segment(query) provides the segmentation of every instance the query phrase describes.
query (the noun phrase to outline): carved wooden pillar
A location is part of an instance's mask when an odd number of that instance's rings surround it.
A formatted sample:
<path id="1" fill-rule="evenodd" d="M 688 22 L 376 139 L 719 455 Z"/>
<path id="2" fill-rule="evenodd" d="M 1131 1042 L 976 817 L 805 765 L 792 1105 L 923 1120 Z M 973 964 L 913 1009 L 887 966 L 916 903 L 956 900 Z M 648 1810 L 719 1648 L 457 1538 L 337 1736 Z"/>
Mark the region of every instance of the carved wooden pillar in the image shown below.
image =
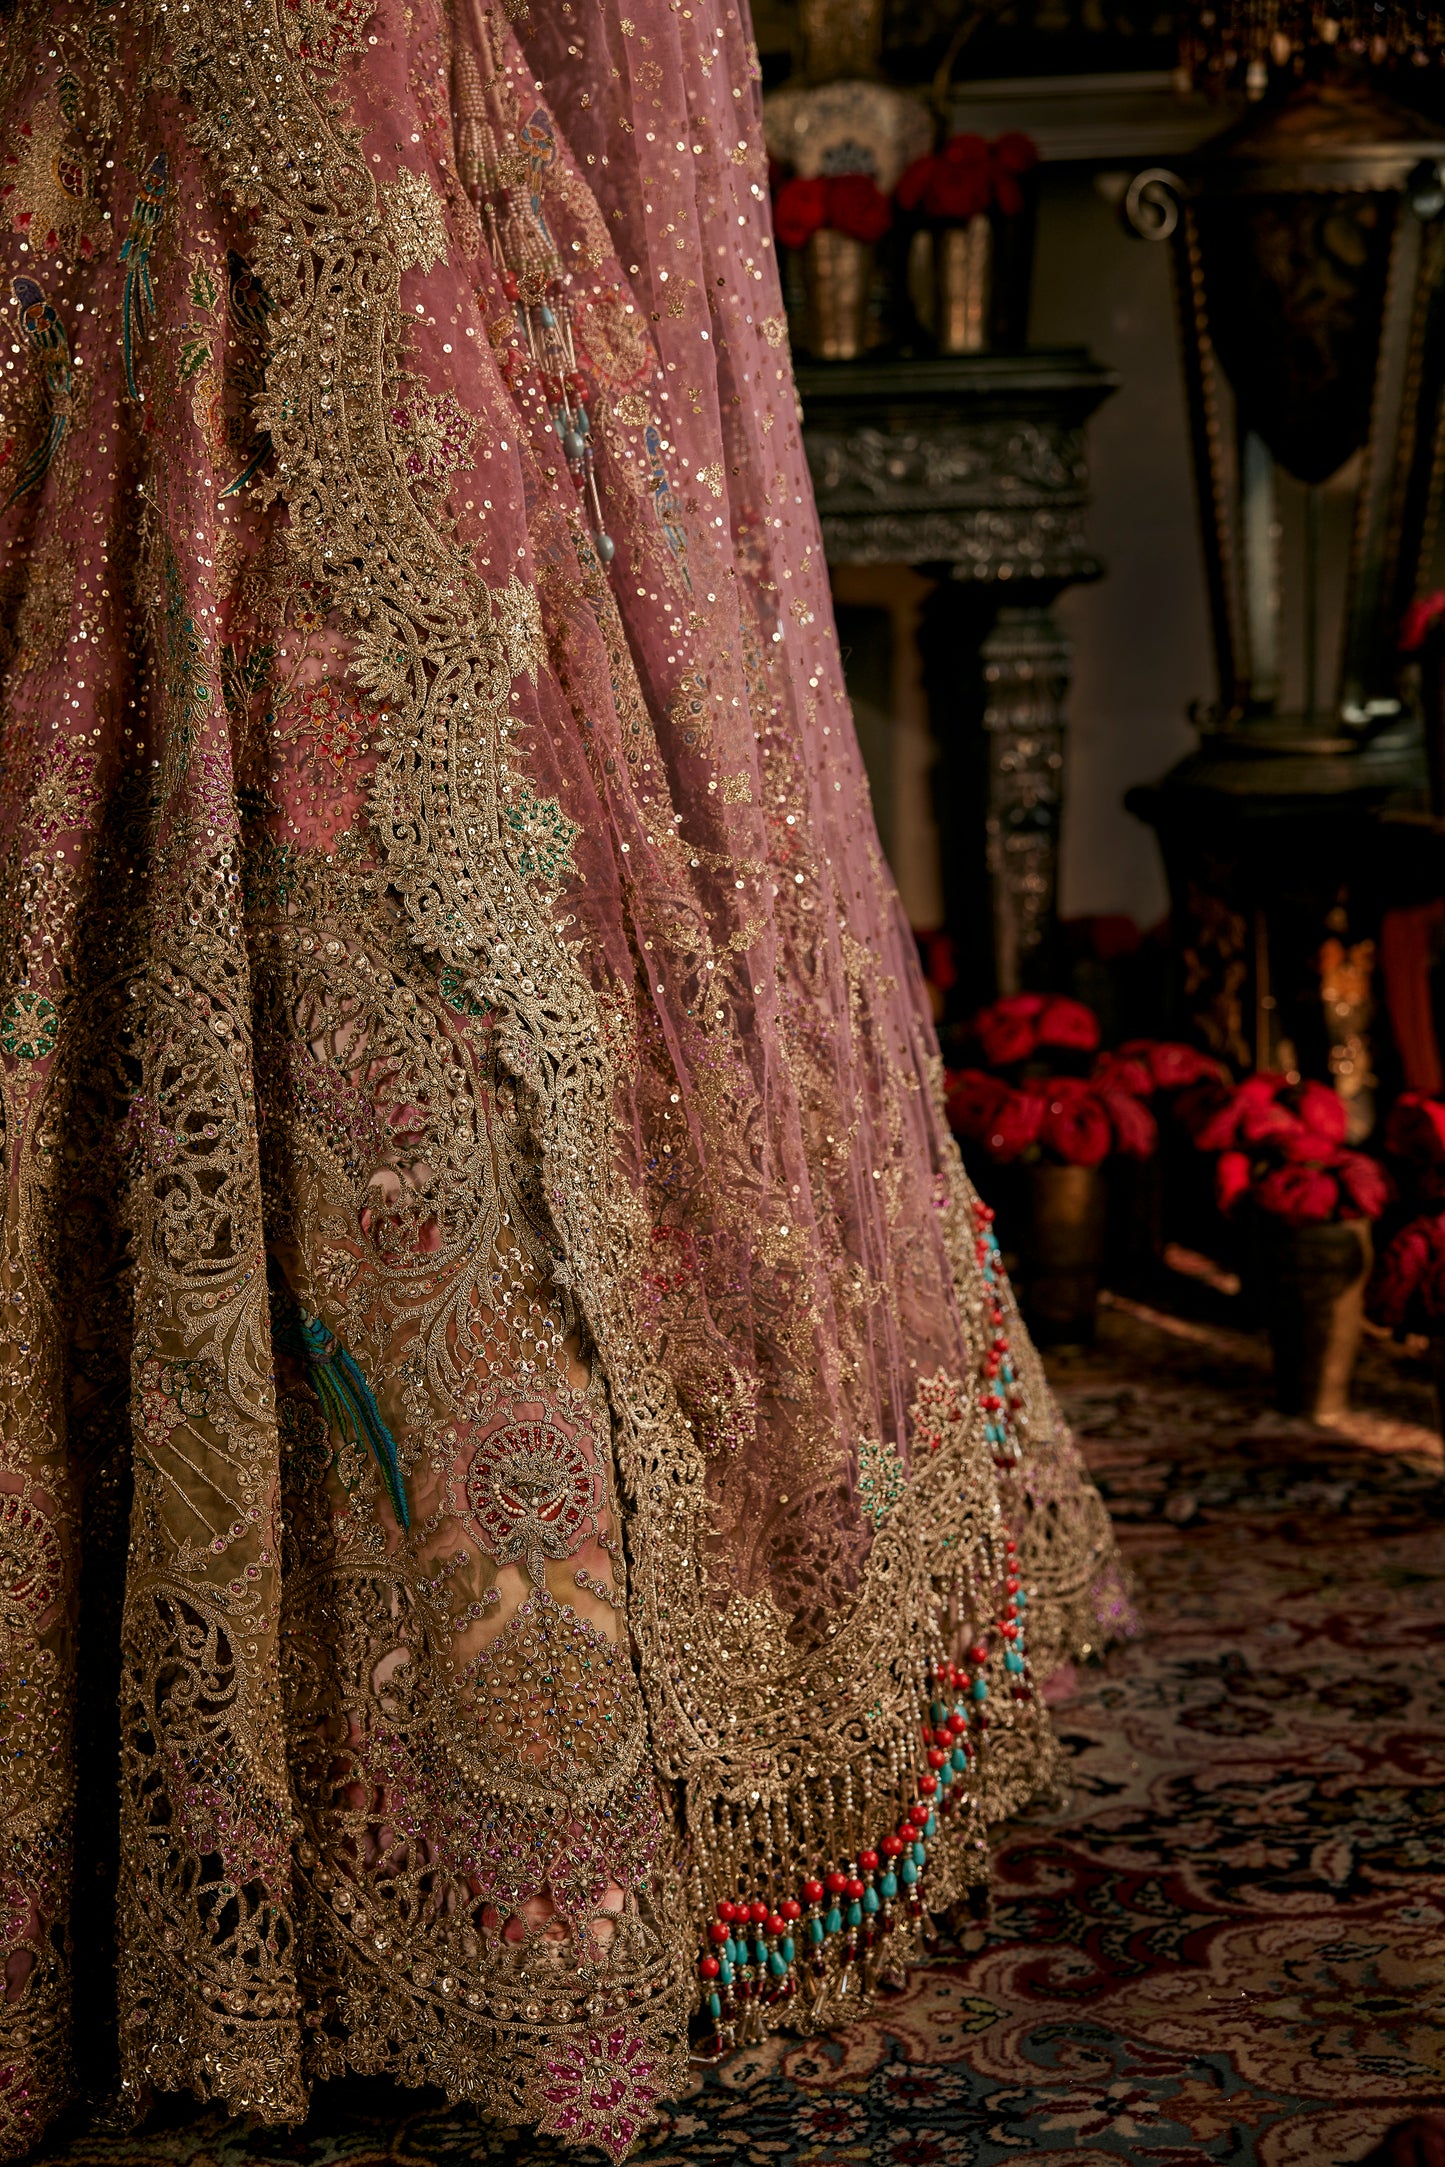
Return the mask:
<path id="1" fill-rule="evenodd" d="M 807 446 L 830 564 L 910 563 L 937 578 L 920 633 L 932 728 L 938 747 L 935 781 L 946 916 L 961 970 L 956 1002 L 963 1010 L 1004 991 L 1048 983 L 1054 966 L 1058 848 L 1063 803 L 1068 650 L 1049 609 L 1061 589 L 1100 573 L 1083 533 L 1087 486 L 1083 424 L 1117 380 L 1080 350 L 821 366 L 799 372 Z"/>

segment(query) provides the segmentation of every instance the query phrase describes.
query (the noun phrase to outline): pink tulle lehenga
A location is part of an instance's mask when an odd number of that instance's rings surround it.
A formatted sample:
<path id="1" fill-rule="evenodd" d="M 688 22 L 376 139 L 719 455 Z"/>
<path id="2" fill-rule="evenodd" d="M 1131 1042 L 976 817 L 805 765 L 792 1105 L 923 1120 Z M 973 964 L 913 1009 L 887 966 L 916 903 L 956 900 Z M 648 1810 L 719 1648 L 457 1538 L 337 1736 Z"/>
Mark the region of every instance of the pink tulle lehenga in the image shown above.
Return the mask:
<path id="1" fill-rule="evenodd" d="M 780 307 L 751 49 L 741 0 L 577 0 L 489 9 L 476 0 L 19 0 L 4 21 L 0 1028 L 6 1168 L 0 1470 L 0 2151 L 23 2152 L 71 2090 L 112 2058 L 123 2097 L 185 2087 L 271 2121 L 301 2116 L 311 2077 L 387 2070 L 620 2157 L 697 2050 L 846 2019 L 986 1869 L 986 1828 L 1032 1793 L 1049 1752 L 1034 1680 L 1124 1614 L 1105 1518 L 1053 1409 L 938 1111 L 936 1056 L 909 938 L 876 843 L 842 681 Z"/>

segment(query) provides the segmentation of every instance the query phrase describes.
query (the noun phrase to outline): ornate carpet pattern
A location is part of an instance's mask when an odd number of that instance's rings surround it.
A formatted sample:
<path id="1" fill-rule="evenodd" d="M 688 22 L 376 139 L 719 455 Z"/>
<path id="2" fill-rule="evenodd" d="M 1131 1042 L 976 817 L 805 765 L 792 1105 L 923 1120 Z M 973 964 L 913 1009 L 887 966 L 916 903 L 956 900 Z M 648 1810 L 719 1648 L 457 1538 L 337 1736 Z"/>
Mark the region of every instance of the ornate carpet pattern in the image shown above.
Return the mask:
<path id="1" fill-rule="evenodd" d="M 1091 1353 L 1052 1366 L 1140 1583 L 1146 1638 L 1080 1673 L 1059 1705 L 1072 1791 L 1002 1837 L 993 1912 L 856 2029 L 827 2042 L 772 2042 L 705 2073 L 643 2149 L 650 2167 L 995 2167 L 995 2163 L 1222 2162 L 1304 2167 L 1360 2161 L 1394 2121 L 1445 2093 L 1445 1473 L 1424 1371 L 1386 1348 L 1369 1349 L 1356 1394 L 1369 1411 L 1326 1433 L 1273 1415 L 1261 1345 L 1115 1304 Z M 337 2086 L 321 2094 L 304 2131 L 270 2134 L 174 2107 L 138 2137 L 78 2136 L 45 2156 L 61 2167 L 459 2167 L 463 2161 L 552 2161 L 562 2156 L 420 2094 Z"/>

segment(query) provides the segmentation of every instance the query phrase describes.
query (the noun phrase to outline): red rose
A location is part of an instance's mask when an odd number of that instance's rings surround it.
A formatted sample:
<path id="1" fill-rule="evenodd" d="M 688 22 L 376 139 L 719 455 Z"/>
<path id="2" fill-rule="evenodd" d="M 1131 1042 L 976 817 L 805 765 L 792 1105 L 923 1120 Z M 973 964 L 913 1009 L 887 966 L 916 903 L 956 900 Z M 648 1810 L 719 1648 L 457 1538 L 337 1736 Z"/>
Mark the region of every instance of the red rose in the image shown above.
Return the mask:
<path id="1" fill-rule="evenodd" d="M 1438 590 L 1413 602 L 1407 609 L 1401 622 L 1399 643 L 1402 653 L 1412 653 L 1419 649 L 1432 629 L 1445 613 L 1445 593 Z"/>
<path id="2" fill-rule="evenodd" d="M 1052 1078 L 1032 1087 L 1044 1109 L 1039 1135 L 1039 1142 L 1064 1164 L 1090 1166 L 1099 1165 L 1109 1153 L 1113 1134 L 1106 1108 L 1085 1083 L 1076 1078 Z"/>
<path id="3" fill-rule="evenodd" d="M 1100 1026 L 1092 1011 L 1079 1002 L 1062 996 L 1056 996 L 1046 1000 L 1037 1017 L 1036 1029 L 1038 1045 L 1092 1052 L 1099 1045 Z"/>
<path id="4" fill-rule="evenodd" d="M 992 193 L 986 166 L 939 163 L 935 168 L 923 200 L 925 210 L 930 217 L 944 222 L 965 223 L 989 209 Z"/>
<path id="5" fill-rule="evenodd" d="M 895 198 L 900 208 L 907 212 L 914 212 L 922 202 L 934 175 L 937 160 L 931 155 L 926 155 L 911 162 L 900 177 L 895 189 Z"/>
<path id="6" fill-rule="evenodd" d="M 1116 1147 L 1121 1154 L 1139 1159 L 1149 1158 L 1157 1150 L 1158 1130 L 1154 1115 L 1132 1092 L 1106 1084 L 1101 1085 L 1095 1078 L 1096 1095 L 1105 1108 L 1112 1127 Z"/>
<path id="7" fill-rule="evenodd" d="M 1020 131 L 1006 131 L 996 138 L 992 147 L 992 160 L 1001 171 L 1014 175 L 1022 175 L 1032 170 L 1040 162 L 1037 147 L 1032 139 Z"/>
<path id="8" fill-rule="evenodd" d="M 1364 1153 L 1342 1150 L 1330 1163 L 1330 1170 L 1337 1178 L 1341 1192 L 1340 1215 L 1344 1218 L 1377 1219 L 1391 1198 L 1392 1186 L 1389 1177 L 1379 1162 Z"/>
<path id="9" fill-rule="evenodd" d="M 1252 1196 L 1259 1208 L 1293 1225 L 1326 1222 L 1334 1216 L 1339 1197 L 1338 1185 L 1332 1175 L 1321 1168 L 1298 1165 L 1289 1165 L 1269 1171 L 1254 1187 Z"/>
<path id="10" fill-rule="evenodd" d="M 1027 1059 L 1037 1044 L 1035 1020 L 1043 1001 L 1040 996 L 1021 995 L 1002 998 L 980 1011 L 973 1021 L 972 1029 L 984 1060 L 992 1067 L 1008 1066 Z"/>
<path id="11" fill-rule="evenodd" d="M 1223 1078 L 1220 1064 L 1186 1043 L 1146 1040 L 1129 1041 L 1118 1050 L 1125 1057 L 1135 1059 L 1147 1065 L 1156 1088 L 1167 1091 L 1180 1090 L 1206 1080 Z"/>
<path id="12" fill-rule="evenodd" d="M 947 1107 L 950 1123 L 956 1134 L 980 1145 L 1003 1164 L 1012 1161 L 1037 1141 L 1044 1110 L 1041 1100 L 1013 1089 L 998 1078 L 977 1070 L 957 1072 L 948 1078 Z"/>
<path id="13" fill-rule="evenodd" d="M 874 243 L 887 232 L 892 222 L 891 205 L 872 177 L 865 174 L 848 174 L 831 178 L 827 184 L 827 223 L 835 230 L 862 243 Z"/>
<path id="14" fill-rule="evenodd" d="M 801 248 L 823 227 L 828 213 L 828 183 L 822 178 L 804 178 L 795 176 L 784 183 L 777 193 L 774 206 L 774 223 L 776 238 L 785 247 Z"/>
<path id="15" fill-rule="evenodd" d="M 1038 1141 L 1044 1117 L 1044 1103 L 1036 1096 L 1026 1092 L 1008 1089 L 997 1107 L 986 1134 L 979 1139 L 994 1158 L 1003 1163 L 1014 1161 Z"/>
<path id="16" fill-rule="evenodd" d="M 1445 1104 L 1415 1092 L 1405 1092 L 1396 1101 L 1386 1122 L 1384 1140 L 1386 1149 L 1394 1155 L 1412 1160 L 1423 1166 L 1445 1165 Z"/>
<path id="17" fill-rule="evenodd" d="M 1288 1127 L 1269 1134 L 1265 1140 L 1269 1151 L 1289 1163 L 1321 1165 L 1333 1165 L 1338 1146 L 1292 1120 Z"/>
<path id="18" fill-rule="evenodd" d="M 1010 1088 L 998 1078 L 975 1069 L 949 1073 L 946 1079 L 946 1105 L 950 1125 L 956 1133 L 971 1140 L 980 1140 L 992 1119 L 999 1104 Z"/>
<path id="19" fill-rule="evenodd" d="M 1235 1095 L 1238 1112 L 1236 1134 L 1241 1141 L 1252 1144 L 1302 1131 L 1303 1124 L 1279 1102 L 1279 1094 L 1284 1087 L 1284 1078 L 1278 1074 L 1261 1073 L 1248 1078 L 1238 1087 Z"/>
<path id="20" fill-rule="evenodd" d="M 1294 1113 L 1312 1134 L 1335 1146 L 1344 1144 L 1348 1123 L 1347 1109 L 1337 1092 L 1322 1083 L 1307 1080 L 1282 1094 L 1281 1103 Z"/>
<path id="21" fill-rule="evenodd" d="M 1425 1309 L 1425 1290 L 1429 1284 L 1433 1303 L 1438 1307 L 1441 1257 L 1441 1224 L 1437 1218 L 1420 1218 L 1403 1227 L 1377 1260 L 1366 1295 L 1366 1308 L 1372 1319 L 1393 1332 L 1405 1331 L 1417 1304 Z"/>
<path id="22" fill-rule="evenodd" d="M 1107 1087 L 1127 1092 L 1138 1098 L 1149 1098 L 1155 1089 L 1155 1079 L 1144 1061 L 1122 1052 L 1108 1052 L 1100 1055 L 1094 1066 L 1092 1080 L 1097 1088 Z"/>
<path id="23" fill-rule="evenodd" d="M 1233 1107 L 1234 1093 L 1221 1079 L 1210 1077 L 1183 1091 L 1174 1104 L 1175 1119 L 1199 1149 L 1222 1149 L 1232 1141 L 1233 1129 L 1216 1143 L 1210 1144 L 1203 1142 L 1204 1135 L 1212 1132 L 1216 1120 L 1228 1109 Z"/>
<path id="24" fill-rule="evenodd" d="M 947 166 L 986 168 L 990 161 L 990 149 L 986 139 L 976 133 L 960 132 L 950 137 L 944 145 L 941 162 Z"/>
<path id="25" fill-rule="evenodd" d="M 1252 1176 L 1251 1163 L 1246 1154 L 1231 1149 L 1220 1154 L 1215 1167 L 1215 1196 L 1220 1209 L 1226 1213 L 1232 1211 L 1250 1189 Z"/>

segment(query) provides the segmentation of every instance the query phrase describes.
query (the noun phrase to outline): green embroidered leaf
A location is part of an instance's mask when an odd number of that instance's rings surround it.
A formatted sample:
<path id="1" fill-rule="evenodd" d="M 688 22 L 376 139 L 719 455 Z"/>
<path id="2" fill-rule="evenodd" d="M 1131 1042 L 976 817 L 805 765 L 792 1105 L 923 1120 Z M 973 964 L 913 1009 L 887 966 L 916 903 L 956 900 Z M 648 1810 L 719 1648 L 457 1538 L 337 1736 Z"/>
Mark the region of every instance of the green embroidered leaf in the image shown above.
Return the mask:
<path id="1" fill-rule="evenodd" d="M 195 377 L 212 360 L 212 348 L 208 337 L 188 330 L 182 336 L 179 369 L 179 380 L 184 383 Z"/>

